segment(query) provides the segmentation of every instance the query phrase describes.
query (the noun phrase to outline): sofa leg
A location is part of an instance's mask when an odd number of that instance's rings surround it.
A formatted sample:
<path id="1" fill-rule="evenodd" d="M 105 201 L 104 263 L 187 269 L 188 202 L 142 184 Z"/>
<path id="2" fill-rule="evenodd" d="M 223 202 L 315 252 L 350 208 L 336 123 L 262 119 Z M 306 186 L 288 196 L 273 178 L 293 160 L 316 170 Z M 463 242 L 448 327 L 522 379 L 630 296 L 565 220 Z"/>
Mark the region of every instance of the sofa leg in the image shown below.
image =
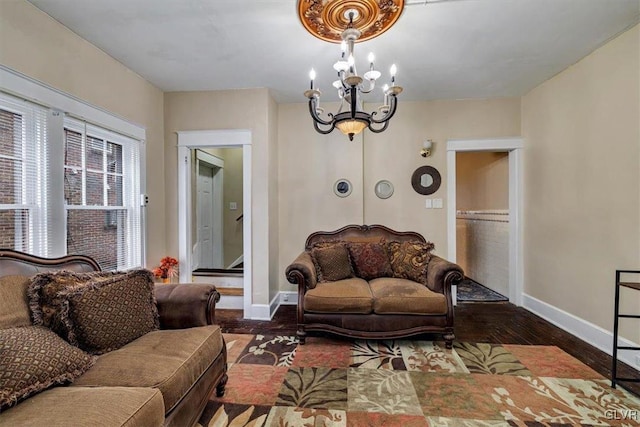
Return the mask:
<path id="1" fill-rule="evenodd" d="M 306 332 L 303 330 L 299 329 L 297 332 L 297 334 L 298 340 L 300 345 L 304 345 L 306 341 Z"/>
<path id="2" fill-rule="evenodd" d="M 452 333 L 446 333 L 448 334 L 444 334 L 443 337 L 445 341 L 445 348 L 448 349 L 452 349 L 453 341 L 455 339 L 455 335 Z"/>
<path id="3" fill-rule="evenodd" d="M 216 397 L 220 397 L 224 396 L 226 384 L 228 380 L 228 375 L 225 373 L 216 387 Z"/>

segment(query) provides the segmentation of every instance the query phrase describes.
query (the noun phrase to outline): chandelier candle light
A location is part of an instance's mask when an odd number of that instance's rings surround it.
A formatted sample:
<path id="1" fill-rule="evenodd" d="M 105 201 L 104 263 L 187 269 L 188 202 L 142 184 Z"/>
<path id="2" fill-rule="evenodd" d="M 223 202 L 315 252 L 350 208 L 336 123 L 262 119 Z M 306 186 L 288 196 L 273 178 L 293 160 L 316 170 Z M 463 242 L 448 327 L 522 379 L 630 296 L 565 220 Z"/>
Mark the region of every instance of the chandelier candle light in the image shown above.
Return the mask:
<path id="1" fill-rule="evenodd" d="M 320 106 L 321 91 L 314 88 L 314 81 L 317 73 L 312 69 L 309 74 L 310 80 L 310 89 L 303 93 L 309 100 L 309 109 L 316 131 L 322 134 L 328 134 L 336 127 L 351 140 L 366 128 L 376 133 L 380 133 L 386 129 L 397 108 L 397 96 L 403 91 L 402 87 L 396 85 L 395 79 L 397 70 L 395 63 L 390 67 L 391 84 L 383 86 L 384 104 L 370 114 L 364 111 L 362 95 L 373 91 L 377 80 L 381 77 L 381 73 L 374 68 L 374 57 L 373 53 L 368 54 L 369 70 L 362 76 L 358 75 L 356 68 L 354 54 L 354 45 L 363 33 L 353 25 L 354 21 L 359 15 L 358 9 L 348 9 L 344 11 L 344 16 L 349 22 L 346 29 L 341 33 L 341 57 L 333 66 L 339 78 L 332 85 L 337 89 L 341 104 L 337 114 L 329 113 L 323 118 L 324 111 Z"/>

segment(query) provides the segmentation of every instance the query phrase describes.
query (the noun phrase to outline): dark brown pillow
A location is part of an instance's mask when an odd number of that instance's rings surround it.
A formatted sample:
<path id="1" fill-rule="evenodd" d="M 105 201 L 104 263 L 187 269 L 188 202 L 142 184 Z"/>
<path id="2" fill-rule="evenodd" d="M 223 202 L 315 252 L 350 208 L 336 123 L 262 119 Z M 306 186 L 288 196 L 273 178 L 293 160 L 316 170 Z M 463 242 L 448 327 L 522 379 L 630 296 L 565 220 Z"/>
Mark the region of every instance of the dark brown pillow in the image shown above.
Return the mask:
<path id="1" fill-rule="evenodd" d="M 312 248 L 311 253 L 312 258 L 316 267 L 318 282 L 324 282 L 341 280 L 354 277 L 354 273 L 348 251 L 344 244 L 338 243 L 327 246 L 321 246 Z"/>
<path id="2" fill-rule="evenodd" d="M 61 318 L 67 329 L 69 342 L 93 354 L 100 354 L 117 349 L 145 334 L 159 328 L 159 318 L 154 293 L 153 274 L 147 270 L 140 269 L 112 276 L 109 280 L 91 281 L 85 286 L 62 291 L 58 294 L 62 300 Z"/>
<path id="3" fill-rule="evenodd" d="M 61 304 L 62 300 L 60 293 L 65 290 L 77 289 L 86 286 L 91 282 L 96 282 L 109 279 L 120 273 L 108 272 L 98 272 L 80 273 L 62 270 L 60 271 L 41 273 L 36 275 L 32 278 L 27 291 L 29 299 L 29 306 L 33 320 L 33 324 L 45 326 L 49 328 L 66 340 L 68 337 L 68 332 L 61 318 Z"/>
<path id="4" fill-rule="evenodd" d="M 426 285 L 426 277 L 427 267 L 431 257 L 431 252 L 434 248 L 434 244 L 430 242 L 423 243 L 418 241 L 400 242 L 395 241 L 388 244 L 391 265 L 393 272 L 393 277 L 401 278 L 415 281 Z"/>
<path id="5" fill-rule="evenodd" d="M 347 244 L 353 264 L 356 276 L 366 280 L 370 280 L 380 277 L 393 277 L 393 272 L 391 266 L 386 244 L 378 243 L 352 243 Z"/>
<path id="6" fill-rule="evenodd" d="M 52 331 L 42 326 L 26 326 L 0 330 L 0 366 L 2 366 L 2 375 L 0 375 L 0 410 L 5 409 L 32 395 L 42 391 L 56 384 L 61 384 L 71 382 L 86 371 L 93 365 L 95 358 L 66 342 Z"/>

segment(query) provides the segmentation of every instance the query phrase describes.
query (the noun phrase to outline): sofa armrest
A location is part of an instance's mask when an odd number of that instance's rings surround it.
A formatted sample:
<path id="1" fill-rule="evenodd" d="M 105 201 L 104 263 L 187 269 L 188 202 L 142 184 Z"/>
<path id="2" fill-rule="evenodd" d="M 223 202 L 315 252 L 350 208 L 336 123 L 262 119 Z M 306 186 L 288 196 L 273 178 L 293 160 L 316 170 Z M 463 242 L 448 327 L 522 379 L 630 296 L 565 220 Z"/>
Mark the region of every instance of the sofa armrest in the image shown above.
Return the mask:
<path id="1" fill-rule="evenodd" d="M 303 290 L 316 288 L 317 280 L 316 269 L 310 254 L 308 251 L 304 251 L 286 268 L 286 276 L 288 281 L 293 284 L 297 284 L 299 287 L 304 285 Z"/>
<path id="2" fill-rule="evenodd" d="M 181 329 L 185 328 L 209 325 L 214 324 L 215 310 L 215 305 L 220 299 L 220 295 L 215 286 L 208 284 L 192 284 L 155 284 L 155 294 L 160 320 L 160 325 L 161 329 Z"/>
<path id="3" fill-rule="evenodd" d="M 450 294 L 451 285 L 455 285 L 463 279 L 464 273 L 461 267 L 442 258 L 435 255 L 432 255 L 427 268 L 427 287 L 435 292 L 444 293 L 446 288 Z"/>

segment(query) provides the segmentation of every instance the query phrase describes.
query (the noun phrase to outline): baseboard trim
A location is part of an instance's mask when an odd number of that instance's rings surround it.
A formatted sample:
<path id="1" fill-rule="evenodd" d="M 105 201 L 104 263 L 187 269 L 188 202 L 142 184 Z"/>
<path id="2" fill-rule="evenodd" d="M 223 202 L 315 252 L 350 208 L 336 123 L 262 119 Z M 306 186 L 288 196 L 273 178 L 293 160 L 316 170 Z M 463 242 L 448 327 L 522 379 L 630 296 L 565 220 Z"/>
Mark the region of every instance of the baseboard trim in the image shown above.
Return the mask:
<path id="1" fill-rule="evenodd" d="M 279 294 L 279 299 L 280 305 L 297 305 L 297 300 L 298 296 L 297 292 L 293 291 L 280 291 Z"/>
<path id="2" fill-rule="evenodd" d="M 579 338 L 610 355 L 612 355 L 613 339 L 613 333 L 601 327 L 556 307 L 531 296 L 523 293 L 523 307 L 533 313 Z M 618 353 L 618 359 L 637 369 L 633 355 L 629 352 L 622 351 Z M 638 344 L 623 338 L 619 338 L 620 345 L 625 346 L 640 346 Z"/>
<path id="3" fill-rule="evenodd" d="M 270 306 L 272 305 L 262 304 L 251 304 L 251 313 L 250 320 L 271 320 L 272 316 L 271 317 Z"/>

